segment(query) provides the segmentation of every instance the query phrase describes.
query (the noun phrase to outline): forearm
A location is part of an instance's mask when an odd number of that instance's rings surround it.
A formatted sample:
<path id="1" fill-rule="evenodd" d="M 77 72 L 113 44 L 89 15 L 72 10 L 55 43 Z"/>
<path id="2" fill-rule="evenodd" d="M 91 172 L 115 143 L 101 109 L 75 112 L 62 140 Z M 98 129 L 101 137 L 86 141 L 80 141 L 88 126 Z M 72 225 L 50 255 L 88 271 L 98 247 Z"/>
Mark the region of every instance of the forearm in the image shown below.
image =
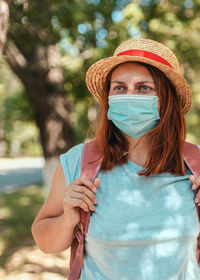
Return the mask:
<path id="1" fill-rule="evenodd" d="M 57 217 L 47 218 L 41 220 L 37 222 L 32 225 L 32 233 L 34 237 L 36 243 L 40 249 L 46 253 L 55 253 L 63 251 L 71 246 L 74 236 L 74 230 L 76 226 L 75 224 L 71 222 L 67 222 L 64 216 L 64 214 L 61 214 L 61 215 Z"/>

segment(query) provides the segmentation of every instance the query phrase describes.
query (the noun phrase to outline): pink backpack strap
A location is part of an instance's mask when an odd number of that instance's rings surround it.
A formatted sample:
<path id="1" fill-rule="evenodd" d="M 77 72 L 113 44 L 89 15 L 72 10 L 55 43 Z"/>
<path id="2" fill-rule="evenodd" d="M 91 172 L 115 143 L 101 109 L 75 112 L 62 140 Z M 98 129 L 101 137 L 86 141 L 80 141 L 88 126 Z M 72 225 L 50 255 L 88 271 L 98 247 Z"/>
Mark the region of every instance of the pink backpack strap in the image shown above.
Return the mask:
<path id="1" fill-rule="evenodd" d="M 90 220 L 90 211 L 86 212 L 80 208 L 80 220 L 79 227 L 71 247 L 71 252 L 70 267 L 71 271 L 68 280 L 77 280 L 80 278 L 81 270 L 83 266 L 84 254 L 84 241 L 87 233 Z M 95 140 L 91 141 L 91 142 L 84 144 L 81 161 L 81 176 L 87 178 L 93 182 L 98 174 L 101 166 L 102 160 L 101 154 L 98 148 L 98 146 Z"/>
<path id="2" fill-rule="evenodd" d="M 195 177 L 199 177 L 200 175 L 200 149 L 195 145 L 188 142 L 185 142 L 184 147 L 184 160 L 188 167 Z M 197 241 L 196 256 L 199 267 L 200 265 L 200 233 L 198 234 Z M 196 209 L 199 221 L 200 223 L 200 208 L 196 203 Z M 195 190 L 195 197 L 197 193 L 199 189 Z"/>
<path id="3" fill-rule="evenodd" d="M 184 159 L 187 165 L 191 171 L 194 175 L 195 177 L 199 177 L 200 175 L 200 149 L 195 145 L 188 142 L 185 142 L 184 147 Z"/>

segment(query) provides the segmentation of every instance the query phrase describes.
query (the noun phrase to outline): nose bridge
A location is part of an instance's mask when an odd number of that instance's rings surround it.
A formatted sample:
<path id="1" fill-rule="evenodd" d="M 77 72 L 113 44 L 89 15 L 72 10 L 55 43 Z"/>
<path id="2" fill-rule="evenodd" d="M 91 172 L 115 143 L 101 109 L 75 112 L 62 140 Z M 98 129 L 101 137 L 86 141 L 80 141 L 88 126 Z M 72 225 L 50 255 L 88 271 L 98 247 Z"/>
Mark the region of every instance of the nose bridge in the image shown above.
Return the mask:
<path id="1" fill-rule="evenodd" d="M 127 93 L 130 94 L 135 94 L 135 86 L 136 82 L 133 76 L 132 79 L 130 79 L 127 85 Z"/>

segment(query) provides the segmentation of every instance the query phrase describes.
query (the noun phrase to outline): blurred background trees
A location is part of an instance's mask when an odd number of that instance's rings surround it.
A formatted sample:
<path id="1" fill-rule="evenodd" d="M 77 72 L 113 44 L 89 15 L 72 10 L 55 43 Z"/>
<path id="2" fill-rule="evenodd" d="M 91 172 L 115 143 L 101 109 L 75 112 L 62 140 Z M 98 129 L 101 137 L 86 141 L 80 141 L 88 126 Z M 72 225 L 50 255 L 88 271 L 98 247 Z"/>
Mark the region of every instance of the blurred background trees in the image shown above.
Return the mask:
<path id="1" fill-rule="evenodd" d="M 7 2 L 3 0 L 1 0 L 0 3 L 0 57 L 1 59 L 3 49 L 6 41 L 6 37 L 8 25 L 9 13 L 9 8 Z"/>
<path id="2" fill-rule="evenodd" d="M 85 85 L 85 74 L 89 66 L 99 59 L 112 55 L 115 48 L 120 42 L 131 37 L 143 37 L 157 40 L 165 44 L 175 52 L 181 64 L 181 70 L 192 88 L 193 94 L 193 108 L 187 115 L 188 133 L 188 139 L 197 143 L 200 136 L 200 94 L 199 85 L 200 79 L 199 75 L 200 71 L 200 0 L 187 0 L 183 1 L 161 0 L 113 0 L 109 1 L 103 0 L 80 0 L 68 1 L 38 0 L 30 1 L 14 0 L 8 2 L 10 10 L 10 19 L 4 58 L 1 62 L 0 71 L 0 142 L 2 155 L 38 155 L 43 154 L 48 162 L 55 159 L 73 145 L 84 141 L 89 126 L 94 123 L 98 106 L 90 96 Z M 88 137 L 92 137 L 93 129 L 88 133 Z"/>

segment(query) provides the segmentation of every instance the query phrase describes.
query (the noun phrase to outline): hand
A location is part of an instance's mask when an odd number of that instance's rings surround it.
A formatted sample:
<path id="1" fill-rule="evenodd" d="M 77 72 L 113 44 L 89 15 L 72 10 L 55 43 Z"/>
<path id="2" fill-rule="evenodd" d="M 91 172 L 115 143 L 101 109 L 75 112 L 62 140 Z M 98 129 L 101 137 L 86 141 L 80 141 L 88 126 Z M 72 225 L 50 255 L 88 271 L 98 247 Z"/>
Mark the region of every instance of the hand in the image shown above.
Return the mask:
<path id="1" fill-rule="evenodd" d="M 95 207 L 94 206 L 97 202 L 96 200 L 95 193 L 100 182 L 100 178 L 96 178 L 93 184 L 89 179 L 81 177 L 74 181 L 70 183 L 70 184 L 66 189 L 63 202 L 64 214 L 69 219 L 75 223 L 76 225 L 80 220 L 80 208 L 87 212 L 87 211 L 92 210 L 90 211 L 95 211 Z"/>
<path id="2" fill-rule="evenodd" d="M 189 178 L 192 183 L 192 189 L 195 190 L 200 186 L 200 177 L 196 178 L 192 175 L 190 175 Z M 199 190 L 196 195 L 195 202 L 196 204 L 197 202 L 199 207 L 200 205 L 200 190 Z"/>

